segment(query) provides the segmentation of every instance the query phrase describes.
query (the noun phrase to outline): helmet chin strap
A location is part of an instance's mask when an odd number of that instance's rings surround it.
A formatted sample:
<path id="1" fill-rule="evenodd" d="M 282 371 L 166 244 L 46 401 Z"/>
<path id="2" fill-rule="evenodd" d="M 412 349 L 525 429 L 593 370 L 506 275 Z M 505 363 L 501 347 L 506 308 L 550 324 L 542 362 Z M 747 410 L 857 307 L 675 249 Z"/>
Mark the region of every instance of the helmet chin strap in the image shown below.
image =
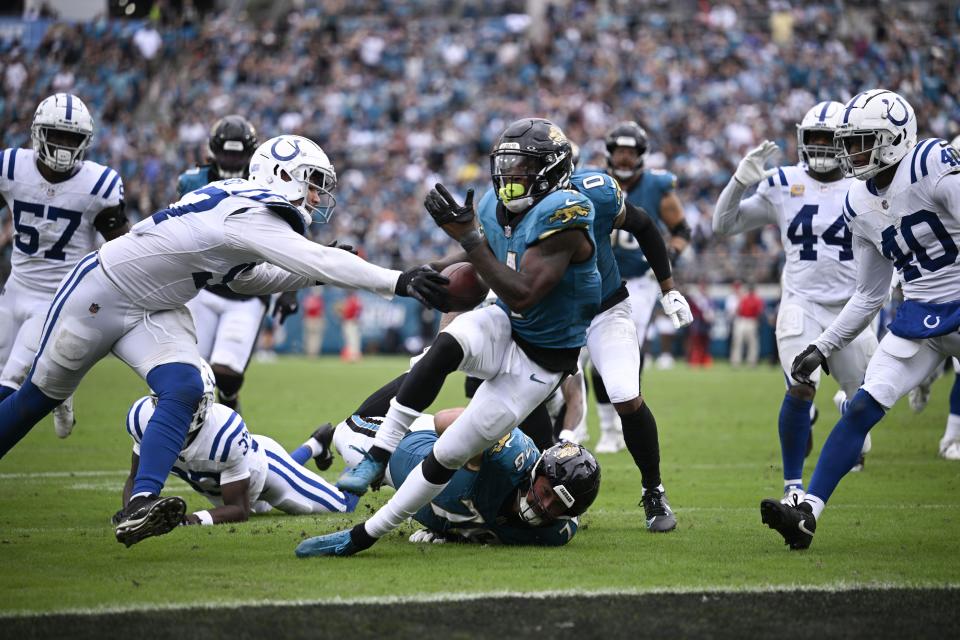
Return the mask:
<path id="1" fill-rule="evenodd" d="M 530 196 L 515 199 L 504 203 L 505 208 L 512 213 L 519 213 L 529 208 L 533 204 L 534 198 Z"/>
<path id="2" fill-rule="evenodd" d="M 538 526 L 543 523 L 543 519 L 526 499 L 526 493 L 521 490 L 519 492 L 519 515 L 524 522 L 532 526 Z"/>

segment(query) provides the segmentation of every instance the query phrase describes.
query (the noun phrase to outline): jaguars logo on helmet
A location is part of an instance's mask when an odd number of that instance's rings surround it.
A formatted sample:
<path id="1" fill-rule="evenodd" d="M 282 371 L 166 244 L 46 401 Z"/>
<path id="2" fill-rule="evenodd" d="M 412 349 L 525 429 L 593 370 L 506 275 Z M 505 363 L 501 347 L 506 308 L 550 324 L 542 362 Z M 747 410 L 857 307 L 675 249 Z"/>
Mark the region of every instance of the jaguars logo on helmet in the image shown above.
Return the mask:
<path id="1" fill-rule="evenodd" d="M 570 442 L 561 442 L 543 452 L 532 473 L 532 480 L 541 475 L 546 477 L 556 493 L 568 508 L 564 515 L 572 517 L 580 515 L 586 511 L 598 495 L 601 477 L 599 464 L 591 453 L 580 445 Z"/>

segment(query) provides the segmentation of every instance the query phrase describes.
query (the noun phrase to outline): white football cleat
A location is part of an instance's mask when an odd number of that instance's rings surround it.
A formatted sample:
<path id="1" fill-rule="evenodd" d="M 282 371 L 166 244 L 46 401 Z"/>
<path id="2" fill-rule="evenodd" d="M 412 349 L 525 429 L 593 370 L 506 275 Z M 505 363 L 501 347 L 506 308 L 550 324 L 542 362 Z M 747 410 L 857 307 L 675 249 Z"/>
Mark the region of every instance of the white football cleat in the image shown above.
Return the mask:
<path id="1" fill-rule="evenodd" d="M 783 504 L 794 507 L 798 507 L 805 497 L 805 491 L 801 488 L 793 486 L 785 488 L 784 497 L 779 501 Z"/>
<path id="2" fill-rule="evenodd" d="M 949 439 L 945 437 L 940 440 L 939 447 L 939 456 L 947 460 L 956 461 L 960 461 L 960 439 Z"/>
<path id="3" fill-rule="evenodd" d="M 612 432 L 608 432 L 601 435 L 593 451 L 599 454 L 610 454 L 619 452 L 626 448 L 622 433 Z"/>
<path id="4" fill-rule="evenodd" d="M 71 433 L 76 423 L 73 407 L 73 396 L 71 395 L 53 410 L 53 415 L 55 432 L 58 437 L 62 439 L 67 438 Z"/>

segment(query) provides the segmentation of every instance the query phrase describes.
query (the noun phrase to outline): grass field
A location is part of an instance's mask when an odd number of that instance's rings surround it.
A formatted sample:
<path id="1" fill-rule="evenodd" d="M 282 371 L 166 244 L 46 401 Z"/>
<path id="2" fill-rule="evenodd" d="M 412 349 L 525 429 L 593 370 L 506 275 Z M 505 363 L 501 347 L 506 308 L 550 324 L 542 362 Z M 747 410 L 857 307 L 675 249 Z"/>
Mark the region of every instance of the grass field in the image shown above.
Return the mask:
<path id="1" fill-rule="evenodd" d="M 57 441 L 48 418 L 0 463 L 0 616 L 17 616 L 24 629 L 50 629 L 29 624 L 31 614 L 133 610 L 158 607 L 203 607 L 243 603 L 368 603 L 390 598 L 423 602 L 533 592 L 578 594 L 711 593 L 742 592 L 756 605 L 763 593 L 797 589 L 865 590 L 947 588 L 931 598 L 893 590 L 889 599 L 926 601 L 936 622 L 956 621 L 960 576 L 960 464 L 939 460 L 935 450 L 946 418 L 950 376 L 937 382 L 928 410 L 915 416 L 902 401 L 873 432 L 874 447 L 864 472 L 846 477 L 823 516 L 814 546 L 808 552 L 789 552 L 776 533 L 759 524 L 758 500 L 781 493 L 776 419 L 782 394 L 782 374 L 774 368 L 649 371 L 643 389 L 660 425 L 664 482 L 680 523 L 676 533 L 651 535 L 644 530 L 637 472 L 627 453 L 598 457 L 603 470 L 603 490 L 570 545 L 556 549 L 412 545 L 406 541 L 410 525 L 356 558 L 297 560 L 292 551 L 301 538 L 355 524 L 388 497 L 389 488 L 363 500 L 354 515 L 321 517 L 257 516 L 244 525 L 181 529 L 127 549 L 115 541 L 108 517 L 119 507 L 120 491 L 129 464 L 130 442 L 122 424 L 129 404 L 146 391 L 143 383 L 115 359 L 99 364 L 83 383 L 76 400 L 79 425 L 68 441 Z M 290 449 L 302 443 L 318 423 L 343 419 L 372 390 L 404 369 L 405 359 L 370 358 L 349 367 L 333 359 L 288 359 L 251 365 L 243 394 L 244 416 L 252 432 L 270 435 Z M 817 402 L 821 412 L 807 479 L 821 443 L 838 416 L 830 400 L 836 386 L 827 378 Z M 462 377 L 448 382 L 436 407 L 463 404 Z M 206 502 L 173 479 L 165 491 L 185 497 L 191 510 L 204 508 Z M 859 617 L 890 633 L 895 627 L 878 624 L 877 605 Z M 576 627 L 596 630 L 595 621 L 571 615 Z M 69 617 L 47 618 L 47 624 L 72 624 Z M 339 462 L 324 475 L 333 480 L 341 468 Z M 622 612 L 626 621 L 637 607 L 628 604 Z M 596 437 L 596 422 L 591 412 L 591 434 Z"/>

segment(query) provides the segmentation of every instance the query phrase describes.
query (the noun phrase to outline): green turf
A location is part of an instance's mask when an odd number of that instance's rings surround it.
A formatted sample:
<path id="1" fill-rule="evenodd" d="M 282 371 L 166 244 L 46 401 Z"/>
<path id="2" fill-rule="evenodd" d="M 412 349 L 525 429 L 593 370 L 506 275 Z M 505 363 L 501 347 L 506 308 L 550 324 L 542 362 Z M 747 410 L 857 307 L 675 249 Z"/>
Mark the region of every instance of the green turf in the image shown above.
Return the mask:
<path id="1" fill-rule="evenodd" d="M 782 394 L 782 374 L 774 368 L 649 371 L 643 387 L 660 425 L 664 481 L 680 523 L 676 533 L 648 535 L 642 524 L 637 473 L 627 453 L 599 457 L 603 472 L 603 491 L 570 546 L 555 549 L 412 545 L 406 541 L 410 526 L 355 558 L 297 560 L 292 551 L 301 538 L 354 524 L 388 496 L 389 489 L 362 501 L 356 515 L 323 517 L 257 516 L 244 525 L 182 529 L 127 549 L 115 541 L 108 519 L 116 509 L 131 447 L 123 423 L 128 405 L 145 391 L 145 385 L 121 363 L 109 359 L 97 366 L 84 382 L 75 401 L 80 424 L 68 441 L 57 441 L 48 419 L 0 463 L 0 612 L 268 600 L 312 600 L 508 591 L 762 588 L 766 586 L 956 585 L 960 571 L 956 545 L 960 537 L 960 465 L 936 458 L 936 447 L 946 416 L 950 377 L 938 381 L 928 410 L 916 416 L 902 402 L 874 432 L 874 448 L 864 473 L 848 475 L 830 502 L 810 552 L 788 552 L 777 534 L 759 524 L 758 500 L 779 494 L 781 484 L 776 419 Z M 301 443 L 319 422 L 342 419 L 372 390 L 404 369 L 405 360 L 371 358 L 352 366 L 333 360 L 284 359 L 251 365 L 243 395 L 245 418 L 252 432 L 268 434 L 291 448 Z M 838 415 L 830 400 L 836 386 L 828 378 L 821 392 L 816 452 Z M 462 377 L 451 378 L 437 406 L 463 404 Z M 185 496 L 191 509 L 203 508 L 206 502 L 173 480 L 166 491 Z M 27 477 L 40 472 L 74 473 L 55 477 Z M 332 480 L 340 468 L 337 464 L 325 474 Z"/>

